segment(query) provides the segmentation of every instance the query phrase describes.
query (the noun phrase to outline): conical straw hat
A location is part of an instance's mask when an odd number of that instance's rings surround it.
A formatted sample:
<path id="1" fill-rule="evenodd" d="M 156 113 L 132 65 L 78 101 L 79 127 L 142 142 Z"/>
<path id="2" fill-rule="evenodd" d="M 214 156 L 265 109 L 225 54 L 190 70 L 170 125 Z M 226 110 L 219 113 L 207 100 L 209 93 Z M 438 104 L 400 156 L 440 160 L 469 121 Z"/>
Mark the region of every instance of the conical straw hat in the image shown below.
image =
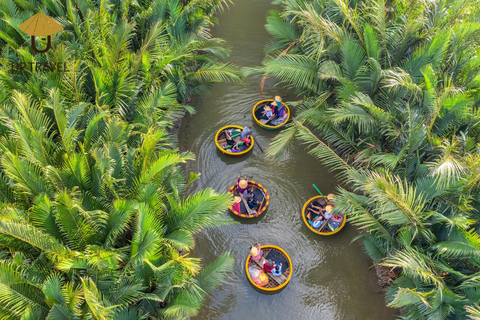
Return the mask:
<path id="1" fill-rule="evenodd" d="M 331 193 L 327 195 L 327 199 L 331 201 L 335 199 L 335 195 L 332 193 Z"/>
<path id="2" fill-rule="evenodd" d="M 241 180 L 239 183 L 239 187 L 242 189 L 243 189 L 247 188 L 248 184 L 249 183 L 245 180 Z"/>
<path id="3" fill-rule="evenodd" d="M 240 203 L 241 201 L 241 197 L 237 196 L 234 197 L 234 202 L 236 203 Z"/>
<path id="4" fill-rule="evenodd" d="M 282 102 L 282 98 L 279 96 L 275 96 L 275 101 L 277 101 Z"/>
<path id="5" fill-rule="evenodd" d="M 59 24 L 52 18 L 48 16 L 43 13 L 38 13 L 30 18 L 19 26 L 19 29 L 29 35 L 34 36 L 47 36 L 52 35 L 62 30 L 64 28 Z"/>

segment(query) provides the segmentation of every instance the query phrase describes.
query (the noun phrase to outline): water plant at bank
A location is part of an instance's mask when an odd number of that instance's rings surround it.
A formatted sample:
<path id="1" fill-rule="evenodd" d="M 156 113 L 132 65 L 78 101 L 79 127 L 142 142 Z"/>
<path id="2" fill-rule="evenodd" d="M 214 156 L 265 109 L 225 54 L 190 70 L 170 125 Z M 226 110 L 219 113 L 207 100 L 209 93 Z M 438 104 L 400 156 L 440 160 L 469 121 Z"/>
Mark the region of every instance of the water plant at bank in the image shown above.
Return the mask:
<path id="1" fill-rule="evenodd" d="M 362 239 L 367 253 L 376 263 L 393 271 L 396 276 L 387 293 L 388 306 L 402 308 L 406 319 L 448 319 L 474 317 L 480 296 L 479 223 L 478 159 L 479 155 L 478 76 L 480 71 L 478 38 L 480 28 L 476 21 L 478 9 L 474 2 L 452 1 L 408 2 L 322 0 L 318 1 L 281 1 L 285 11 L 269 13 L 266 27 L 275 40 L 267 46 L 268 54 L 262 67 L 246 72 L 276 78 L 281 84 L 296 90 L 299 96 L 293 121 L 274 141 L 269 149 L 270 156 L 281 156 L 292 141 L 299 141 L 305 144 L 311 154 L 336 171 L 351 189 L 341 189 L 335 208 L 349 212 L 349 220 L 363 231 L 357 239 Z"/>
<path id="2" fill-rule="evenodd" d="M 221 214 L 231 202 L 227 194 L 218 194 L 210 189 L 187 195 L 186 188 L 198 175 L 191 174 L 187 182 L 180 165 L 195 158 L 190 152 L 180 153 L 167 130 L 187 111 L 194 112 L 192 108 L 183 104 L 192 95 L 207 92 L 212 83 L 220 81 L 241 81 L 235 67 L 218 61 L 229 54 L 223 42 L 210 36 L 209 28 L 214 19 L 212 14 L 224 5 L 224 1 L 199 2 L 193 1 L 145 1 L 141 3 L 108 1 L 66 1 L 5 1 L 0 4 L 0 41 L 1 45 L 0 92 L 0 288 L 0 317 L 14 319 L 147 319 L 151 318 L 182 319 L 196 315 L 207 294 L 220 285 L 233 266 L 233 259 L 226 252 L 208 266 L 201 266 L 200 260 L 189 255 L 195 244 L 195 234 L 208 227 L 215 227 L 233 222 Z M 55 18 L 64 28 L 52 37 L 51 49 L 42 54 L 34 54 L 30 47 L 30 38 L 18 30 L 18 25 L 40 11 Z M 17 71 L 12 65 L 36 63 L 52 64 L 59 62 L 67 64 L 68 72 L 24 68 Z"/>

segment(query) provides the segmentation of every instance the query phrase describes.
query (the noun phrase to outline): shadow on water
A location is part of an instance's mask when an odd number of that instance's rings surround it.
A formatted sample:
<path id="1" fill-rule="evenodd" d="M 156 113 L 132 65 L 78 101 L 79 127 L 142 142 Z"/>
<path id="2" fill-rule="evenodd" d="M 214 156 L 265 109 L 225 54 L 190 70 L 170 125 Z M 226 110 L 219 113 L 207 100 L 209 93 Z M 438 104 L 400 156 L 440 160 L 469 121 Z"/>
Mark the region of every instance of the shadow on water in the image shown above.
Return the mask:
<path id="1" fill-rule="evenodd" d="M 234 164 L 242 162 L 246 160 L 250 157 L 253 152 L 261 152 L 258 150 L 254 150 L 256 149 L 255 145 L 252 150 L 245 154 L 240 156 L 230 156 L 223 153 L 215 146 L 217 154 L 218 157 L 226 164 Z"/>
<path id="2" fill-rule="evenodd" d="M 243 218 L 238 216 L 234 214 L 229 210 L 228 209 L 228 214 L 237 222 L 243 224 L 256 224 L 262 220 L 267 214 L 268 216 L 268 207 L 267 210 L 257 217 L 251 218 Z"/>
<path id="3" fill-rule="evenodd" d="M 212 188 L 219 192 L 226 192 L 236 181 L 237 175 L 246 176 L 264 185 L 270 194 L 271 202 L 267 212 L 255 219 L 234 218 L 239 223 L 208 230 L 196 236 L 196 246 L 191 256 L 201 257 L 206 265 L 225 251 L 230 251 L 235 259 L 235 269 L 227 283 L 208 297 L 206 302 L 196 319 L 297 319 L 394 319 L 395 311 L 387 308 L 370 261 L 362 251 L 360 243 L 349 243 L 357 234 L 356 229 L 347 223 L 343 230 L 337 234 L 327 237 L 315 234 L 308 229 L 302 220 L 301 211 L 305 201 L 318 194 L 312 186 L 314 182 L 324 194 L 333 193 L 338 186 L 335 176 L 306 153 L 303 146 L 295 144 L 288 150 L 284 158 L 278 161 L 264 159 L 265 155 L 256 147 L 247 155 L 237 158 L 229 157 L 220 153 L 213 142 L 217 129 L 229 124 L 244 126 L 252 125 L 253 134 L 265 151 L 272 140 L 280 132 L 265 130 L 257 126 L 252 118 L 251 109 L 260 100 L 271 98 L 280 93 L 286 102 L 295 100 L 295 96 L 282 95 L 272 78 L 266 82 L 263 98 L 258 95 L 259 79 L 248 78 L 245 86 L 218 84 L 202 99 L 194 99 L 193 104 L 197 111 L 195 115 L 186 117 L 179 134 L 180 150 L 192 150 L 198 160 L 186 163 L 186 171 L 201 172 L 201 177 L 191 185 L 190 190 L 195 191 L 205 188 Z M 263 48 L 270 38 L 264 27 L 268 10 L 274 9 L 269 0 L 235 0 L 231 7 L 219 16 L 220 25 L 213 29 L 213 36 L 225 39 L 233 47 L 229 61 L 243 67 L 259 66 L 264 56 Z M 280 293 L 269 295 L 257 292 L 250 284 L 246 277 L 244 265 L 249 246 L 258 240 L 262 244 L 270 244 L 280 246 L 290 255 L 293 265 L 293 275 L 288 285 Z"/>

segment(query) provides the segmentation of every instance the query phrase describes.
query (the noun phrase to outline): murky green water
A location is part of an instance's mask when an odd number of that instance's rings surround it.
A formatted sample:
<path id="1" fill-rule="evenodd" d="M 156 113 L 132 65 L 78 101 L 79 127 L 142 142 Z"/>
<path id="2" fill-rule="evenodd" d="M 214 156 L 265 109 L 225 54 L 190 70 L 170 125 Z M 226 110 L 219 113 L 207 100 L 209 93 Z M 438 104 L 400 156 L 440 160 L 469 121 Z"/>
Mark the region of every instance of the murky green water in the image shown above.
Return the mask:
<path id="1" fill-rule="evenodd" d="M 191 255 L 202 258 L 207 264 L 224 251 L 230 250 L 236 261 L 236 266 L 230 282 L 211 296 L 196 319 L 296 319 L 394 319 L 394 312 L 385 306 L 384 297 L 379 288 L 371 263 L 364 254 L 359 244 L 350 244 L 351 239 L 356 235 L 356 229 L 347 224 L 340 233 L 330 237 L 316 236 L 304 224 L 300 215 L 301 208 L 306 200 L 317 194 L 311 183 L 316 184 L 324 194 L 334 192 L 337 184 L 333 175 L 305 152 L 301 146 L 296 147 L 280 162 L 267 161 L 257 147 L 252 153 L 237 159 L 221 155 L 216 148 L 213 139 L 217 130 L 226 124 L 252 125 L 255 136 L 264 150 L 277 132 L 264 130 L 255 125 L 251 115 L 251 107 L 261 98 L 258 93 L 258 79 L 248 79 L 245 87 L 233 85 L 216 85 L 213 91 L 204 98 L 193 102 L 198 114 L 185 119 L 179 135 L 181 150 L 191 150 L 197 157 L 197 161 L 188 163 L 187 171 L 201 172 L 202 176 L 191 186 L 194 190 L 210 187 L 218 191 L 225 191 L 234 183 L 237 174 L 246 175 L 265 185 L 271 196 L 271 204 L 266 214 L 258 220 L 236 219 L 242 223 L 207 231 L 197 237 L 196 249 Z M 220 24 L 213 31 L 214 36 L 226 39 L 233 49 L 230 61 L 242 67 L 259 65 L 264 55 L 263 48 L 269 37 L 264 27 L 266 14 L 273 7 L 269 0 L 234 0 L 234 6 L 219 16 Z M 285 249 L 292 259 L 294 272 L 291 281 L 284 290 L 277 294 L 269 295 L 260 293 L 253 289 L 246 278 L 244 264 L 249 245 L 259 240 L 262 244 L 277 245 Z M 286 102 L 295 98 L 286 96 L 269 80 L 265 88 L 263 99 L 280 93 Z"/>

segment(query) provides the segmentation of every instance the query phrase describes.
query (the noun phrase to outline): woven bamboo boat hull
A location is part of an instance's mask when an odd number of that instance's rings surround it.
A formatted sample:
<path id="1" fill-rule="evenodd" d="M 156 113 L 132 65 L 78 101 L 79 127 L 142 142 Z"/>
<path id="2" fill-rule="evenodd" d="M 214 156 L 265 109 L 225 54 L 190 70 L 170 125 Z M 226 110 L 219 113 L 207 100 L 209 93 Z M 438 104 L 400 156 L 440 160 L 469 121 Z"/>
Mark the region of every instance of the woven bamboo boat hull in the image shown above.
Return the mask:
<path id="1" fill-rule="evenodd" d="M 310 198 L 304 205 L 302 211 L 302 218 L 307 227 L 313 232 L 323 236 L 329 236 L 337 233 L 342 230 L 346 223 L 347 217 L 345 213 L 343 213 L 343 220 L 341 225 L 334 231 L 329 230 L 328 227 L 324 226 L 319 228 L 314 228 L 308 223 L 306 215 L 307 215 L 307 208 L 310 204 L 311 203 L 321 198 L 327 199 L 326 198 L 326 197 L 320 195 Z"/>
<path id="2" fill-rule="evenodd" d="M 271 245 L 260 246 L 263 253 L 262 259 L 258 262 L 252 261 L 250 253 L 248 256 L 245 263 L 245 268 L 247 277 L 250 282 L 253 286 L 259 290 L 268 292 L 272 292 L 280 290 L 286 286 L 289 282 L 291 278 L 293 272 L 293 268 L 291 260 L 288 254 L 284 250 L 279 247 Z M 269 280 L 267 285 L 262 287 L 256 284 L 251 277 L 248 268 L 251 267 L 255 268 L 260 269 L 262 268 L 265 257 L 268 259 L 273 256 L 275 261 L 283 261 L 282 272 L 281 276 L 275 276 L 271 273 L 267 273 Z"/>
<path id="3" fill-rule="evenodd" d="M 287 113 L 285 120 L 281 123 L 277 125 L 267 124 L 266 125 L 265 120 L 260 120 L 259 117 L 261 117 L 261 112 L 263 111 L 263 107 L 267 105 L 269 105 L 275 100 L 271 99 L 270 99 L 259 101 L 257 104 L 256 103 L 252 110 L 252 115 L 256 123 L 261 127 L 268 130 L 274 130 L 281 129 L 288 121 L 290 117 L 290 110 L 288 106 L 284 103 Z"/>
<path id="4" fill-rule="evenodd" d="M 220 128 L 215 135 L 215 143 L 218 149 L 224 154 L 235 157 L 238 157 L 246 154 L 252 150 L 255 142 L 253 136 L 250 135 L 251 142 L 248 147 L 244 145 L 240 147 L 240 152 L 230 152 L 228 146 L 226 142 L 226 138 L 225 131 L 231 129 L 242 132 L 243 127 L 234 125 L 231 125 Z M 233 138 L 236 140 L 239 141 L 239 135 Z"/>
<path id="5" fill-rule="evenodd" d="M 260 204 L 258 208 L 256 209 L 254 214 L 248 214 L 247 208 L 245 207 L 244 203 L 241 203 L 241 212 L 236 211 L 230 206 L 229 208 L 232 213 L 242 218 L 255 218 L 259 216 L 266 211 L 270 203 L 270 197 L 268 192 L 264 186 L 257 182 L 250 180 L 248 181 L 249 187 L 253 186 L 257 189 L 254 190 L 255 198 Z M 228 193 L 232 193 L 236 194 L 236 188 L 239 183 L 235 183 L 228 191 Z"/>

